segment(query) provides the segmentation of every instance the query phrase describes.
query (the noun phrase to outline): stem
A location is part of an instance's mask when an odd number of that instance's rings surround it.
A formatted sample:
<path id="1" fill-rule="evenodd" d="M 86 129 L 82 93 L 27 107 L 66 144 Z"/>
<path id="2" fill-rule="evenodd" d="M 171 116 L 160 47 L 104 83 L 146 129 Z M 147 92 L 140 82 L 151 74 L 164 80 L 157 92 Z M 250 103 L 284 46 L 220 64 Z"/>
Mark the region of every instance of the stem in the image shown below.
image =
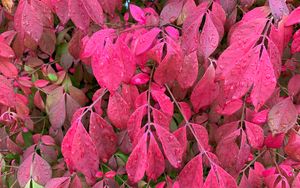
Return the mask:
<path id="1" fill-rule="evenodd" d="M 89 111 L 91 111 L 95 104 L 97 104 L 108 91 L 106 88 L 102 93 L 92 104 L 87 107 L 85 111 L 80 115 L 78 119 L 81 120 L 84 115 Z"/>
<path id="2" fill-rule="evenodd" d="M 155 68 L 153 65 L 150 75 L 149 84 L 148 90 L 147 103 L 147 116 L 148 114 L 147 119 L 148 125 L 150 125 L 151 121 L 150 106 L 151 106 L 150 102 L 151 96 L 151 89 L 152 79 L 154 71 L 154 67 Z"/>
<path id="3" fill-rule="evenodd" d="M 196 134 L 194 130 L 190 124 L 190 123 L 186 117 L 185 116 L 181 109 L 181 108 L 171 91 L 167 84 L 165 84 L 165 86 L 171 97 L 177 107 L 182 115 L 186 123 L 185 125 L 189 128 L 194 137 L 197 142 L 198 146 L 198 148 L 202 154 L 203 153 L 206 156 L 209 161 L 211 165 L 215 165 L 215 164 L 210 158 L 207 152 L 203 146 L 201 144 L 200 140 L 198 139 Z"/>
<path id="4" fill-rule="evenodd" d="M 244 169 L 242 169 L 240 173 L 244 173 L 256 160 L 266 152 L 266 150 L 264 150 L 256 156 Z"/>

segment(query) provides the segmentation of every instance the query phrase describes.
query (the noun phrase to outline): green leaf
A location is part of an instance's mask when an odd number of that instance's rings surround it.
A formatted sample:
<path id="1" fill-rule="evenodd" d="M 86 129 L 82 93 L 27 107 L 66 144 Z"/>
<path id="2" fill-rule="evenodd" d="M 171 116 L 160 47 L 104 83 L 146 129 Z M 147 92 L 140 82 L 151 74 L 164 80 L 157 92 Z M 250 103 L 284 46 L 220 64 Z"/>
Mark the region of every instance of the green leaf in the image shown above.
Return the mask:
<path id="1" fill-rule="evenodd" d="M 47 75 L 50 80 L 54 82 L 58 80 L 56 79 L 58 79 L 56 74 L 50 73 Z"/>

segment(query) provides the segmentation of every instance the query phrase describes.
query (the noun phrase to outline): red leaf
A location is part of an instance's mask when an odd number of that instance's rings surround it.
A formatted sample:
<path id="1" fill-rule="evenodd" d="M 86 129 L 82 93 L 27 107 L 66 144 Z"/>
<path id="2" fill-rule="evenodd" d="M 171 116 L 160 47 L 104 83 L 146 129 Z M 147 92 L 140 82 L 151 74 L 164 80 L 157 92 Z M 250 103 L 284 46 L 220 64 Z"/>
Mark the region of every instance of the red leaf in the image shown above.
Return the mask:
<path id="1" fill-rule="evenodd" d="M 120 129 L 125 129 L 127 126 L 127 122 L 130 116 L 131 112 L 130 106 L 118 92 L 115 93 L 110 95 L 107 109 L 107 113 L 108 117 L 114 126 Z"/>
<path id="2" fill-rule="evenodd" d="M 147 158 L 148 158 L 147 164 L 146 173 L 149 179 L 151 179 L 155 181 L 164 171 L 165 167 L 165 162 L 163 154 L 162 154 L 158 145 L 153 135 L 151 133 L 150 135 L 150 142 L 149 142 Z"/>
<path id="3" fill-rule="evenodd" d="M 96 179 L 95 176 L 98 170 L 99 162 L 98 154 L 95 146 L 91 138 L 83 126 L 80 119 L 77 119 L 72 125 L 66 134 L 62 142 L 62 153 L 67 164 L 70 170 L 77 170 L 85 175 L 87 183 L 90 184 L 94 183 Z"/>
<path id="4" fill-rule="evenodd" d="M 283 133 L 279 133 L 281 134 L 271 135 L 273 134 L 268 134 L 266 138 L 265 139 L 264 144 L 267 146 L 265 147 L 274 148 L 280 148 L 282 145 L 284 140 L 285 134 Z"/>
<path id="5" fill-rule="evenodd" d="M 159 125 L 155 124 L 155 127 L 157 135 L 162 145 L 165 155 L 169 161 L 171 165 L 175 167 L 175 168 L 179 168 L 181 165 L 183 152 L 182 148 L 180 144 L 174 135 Z"/>
<path id="6" fill-rule="evenodd" d="M 207 7 L 207 2 L 200 4 L 192 13 L 188 14 L 188 16 L 185 20 L 182 27 L 182 50 L 187 54 L 188 54 L 196 50 L 197 50 L 198 45 L 199 41 L 199 29 L 204 13 L 205 12 Z"/>
<path id="7" fill-rule="evenodd" d="M 180 13 L 183 6 L 183 2 L 185 1 L 178 0 L 175 0 L 168 2 L 163 8 L 160 15 L 160 25 L 165 25 L 165 24 L 174 22 L 178 17 Z"/>
<path id="8" fill-rule="evenodd" d="M 236 168 L 239 170 L 241 170 L 244 166 L 248 160 L 249 159 L 250 149 L 251 149 L 249 145 L 247 144 L 246 135 L 243 130 L 242 133 L 240 147 L 237 158 Z"/>
<path id="9" fill-rule="evenodd" d="M 97 54 L 92 57 L 92 66 L 93 72 L 100 86 L 103 87 L 107 88 L 109 91 L 114 92 L 119 86 L 123 79 L 124 73 L 124 66 L 117 53 L 116 48 L 111 42 L 107 41 L 105 46 L 102 52 L 98 52 Z"/>
<path id="10" fill-rule="evenodd" d="M 101 6 L 97 0 L 81 0 L 84 7 L 87 13 L 93 21 L 99 25 L 102 25 L 104 20 L 103 11 Z"/>
<path id="11" fill-rule="evenodd" d="M 45 185 L 51 178 L 52 174 L 52 170 L 50 165 L 40 156 L 36 153 L 33 153 L 27 157 L 21 164 L 18 169 L 17 178 L 19 183 L 21 187 L 25 187 L 25 186 L 30 179 L 32 179 L 36 182 L 41 185 Z"/>
<path id="12" fill-rule="evenodd" d="M 300 7 L 297 7 L 296 9 L 292 11 L 290 15 L 288 17 L 286 22 L 285 23 L 286 26 L 290 26 L 295 24 L 300 23 Z"/>
<path id="13" fill-rule="evenodd" d="M 198 143 L 200 145 L 201 149 L 207 150 L 209 149 L 208 140 L 209 139 L 208 136 L 207 130 L 201 125 L 195 124 L 191 124 L 194 132 Z"/>
<path id="14" fill-rule="evenodd" d="M 143 134 L 143 135 L 134 149 L 130 155 L 126 164 L 126 169 L 128 176 L 129 179 L 134 182 L 137 182 L 142 179 L 146 170 L 147 166 L 147 134 Z"/>
<path id="15" fill-rule="evenodd" d="M 84 2 L 81 1 L 83 0 L 69 0 L 69 16 L 72 20 L 76 26 L 82 30 L 86 30 L 88 27 L 90 23 L 90 17 L 86 10 L 85 10 L 84 6 Z"/>
<path id="16" fill-rule="evenodd" d="M 14 78 L 18 76 L 18 70 L 14 64 L 10 62 L 12 61 L 6 58 L 1 58 L 0 56 L 0 72 L 5 76 L 9 78 Z M 1 46 L 0 48 L 1 50 Z"/>
<path id="17" fill-rule="evenodd" d="M 272 94 L 275 89 L 276 83 L 276 79 L 269 56 L 264 46 L 262 52 L 260 59 L 259 60 L 259 61 L 256 74 L 256 78 L 254 81 L 253 88 L 250 97 L 255 108 L 255 111 L 258 111 Z"/>
<path id="18" fill-rule="evenodd" d="M 162 92 L 154 90 L 152 90 L 151 93 L 153 97 L 158 103 L 161 109 L 164 113 L 169 116 L 173 116 L 174 107 L 172 102 L 171 101 L 169 97 Z"/>
<path id="19" fill-rule="evenodd" d="M 133 4 L 130 4 L 129 6 L 130 12 L 132 16 L 137 22 L 141 24 L 145 24 L 145 14 L 143 10 L 139 7 Z"/>
<path id="20" fill-rule="evenodd" d="M 40 79 L 41 80 L 36 80 L 34 83 L 35 86 L 41 88 L 46 87 L 44 86 L 48 85 L 49 81 Z"/>
<path id="21" fill-rule="evenodd" d="M 97 151 L 95 146 L 91 138 L 85 129 L 80 121 L 78 121 L 78 125 L 76 128 L 76 132 L 75 132 L 71 148 L 72 161 L 74 162 L 75 169 L 84 174 L 86 178 L 87 183 L 90 184 L 94 183 L 96 179 L 95 178 L 96 173 L 98 170 L 99 164 L 99 160 Z"/>
<path id="22" fill-rule="evenodd" d="M 138 108 L 130 115 L 130 116 L 128 120 L 127 125 L 128 134 L 130 138 L 131 142 L 134 142 L 136 139 L 138 135 L 138 131 L 141 129 L 141 125 L 145 110 L 147 109 L 146 106 L 142 106 Z"/>
<path id="23" fill-rule="evenodd" d="M 59 18 L 61 23 L 64 24 L 66 24 L 69 19 L 69 8 L 65 8 L 69 6 L 68 5 L 69 0 L 51 0 L 52 5 L 54 8 L 55 12 Z"/>
<path id="24" fill-rule="evenodd" d="M 174 41 L 169 37 L 167 37 L 167 44 L 166 42 L 167 49 L 167 53 L 163 60 L 159 63 L 159 65 L 154 73 L 154 78 L 155 82 L 161 85 L 166 84 L 166 83 L 170 85 L 174 83 L 180 73 L 182 67 L 183 59 L 183 54 L 179 44 Z"/>
<path id="25" fill-rule="evenodd" d="M 202 108 L 211 104 L 216 98 L 218 94 L 218 84 L 217 86 L 214 82 L 215 76 L 215 70 L 213 65 L 211 64 L 208 68 L 205 73 L 201 79 L 196 85 L 191 95 L 191 100 L 194 110 L 197 112 Z"/>
<path id="26" fill-rule="evenodd" d="M 26 0 L 21 0 L 18 5 L 14 18 L 14 22 L 16 30 L 20 33 L 21 36 L 21 40 L 23 40 L 25 36 L 25 34 L 29 36 L 30 38 L 36 42 L 38 42 L 40 39 L 42 35 L 43 31 L 43 26 L 50 26 L 52 18 L 50 18 L 50 22 L 48 22 L 50 17 L 52 17 L 49 7 L 42 1 L 33 0 L 30 5 Z"/>
<path id="27" fill-rule="evenodd" d="M 94 144 L 95 144 L 99 158 L 106 163 L 110 157 L 115 153 L 117 144 L 117 137 L 111 125 L 108 124 L 102 117 L 97 114 L 93 112 L 91 112 L 90 121 L 89 133 Z"/>
<path id="28" fill-rule="evenodd" d="M 65 121 L 66 115 L 65 97 L 65 94 L 61 93 L 57 95 L 52 99 L 56 100 L 51 105 L 49 108 L 49 113 L 48 111 L 49 117 L 49 118 L 51 125 L 54 129 L 58 129 L 61 128 L 61 127 Z M 47 100 L 48 101 L 48 97 Z M 48 104 L 48 102 L 46 103 Z"/>
<path id="29" fill-rule="evenodd" d="M 177 80 L 181 88 L 187 88 L 192 87 L 197 78 L 198 72 L 198 64 L 197 53 L 195 52 L 192 53 L 184 57 L 184 60 L 182 64 L 182 68 L 177 78 Z"/>
<path id="30" fill-rule="evenodd" d="M 138 73 L 140 74 L 137 74 L 131 78 L 131 84 L 138 85 L 142 85 L 148 83 L 148 82 L 150 78 L 148 74 L 142 73 Z"/>
<path id="31" fill-rule="evenodd" d="M 236 182 L 234 178 L 231 176 L 225 171 L 220 167 L 216 165 L 213 165 L 205 181 L 203 188 L 237 188 Z"/>
<path id="32" fill-rule="evenodd" d="M 203 186 L 203 175 L 202 158 L 201 154 L 198 154 L 198 155 L 188 162 L 182 170 L 178 176 L 178 182 L 180 186 L 181 187 L 198 188 Z"/>
<path id="33" fill-rule="evenodd" d="M 11 47 L 4 42 L 0 42 L 0 47 L 1 51 L 0 52 L 0 56 L 6 58 L 11 58 L 15 57 L 15 54 Z"/>
<path id="34" fill-rule="evenodd" d="M 269 113 L 268 118 L 268 124 L 273 134 L 281 133 L 285 133 L 294 126 L 297 120 L 298 113 L 295 107 L 290 98 L 286 98 L 278 103 L 274 106 L 272 108 Z"/>
<path id="35" fill-rule="evenodd" d="M 284 150 L 287 155 L 294 160 L 299 161 L 300 161 L 300 151 L 299 147 L 300 143 L 300 135 L 299 137 L 298 133 L 292 132 L 290 136 L 289 135 L 289 139 L 288 142 L 284 148 Z"/>
<path id="36" fill-rule="evenodd" d="M 54 178 L 49 180 L 45 186 L 45 188 L 68 188 L 70 183 L 70 178 L 68 177 L 57 177 L 59 178 Z"/>
<path id="37" fill-rule="evenodd" d="M 150 49 L 154 42 L 157 36 L 161 30 L 155 27 L 156 28 L 154 28 L 140 36 L 137 41 L 137 43 L 135 49 L 135 54 L 138 55 L 139 55 L 145 52 Z"/>
<path id="38" fill-rule="evenodd" d="M 205 23 L 202 30 L 201 34 L 199 38 L 199 44 L 198 51 L 202 54 L 205 59 L 209 57 L 215 50 L 217 47 L 220 40 L 220 37 L 218 31 L 213 22 L 209 14 L 206 14 L 206 18 Z"/>
<path id="39" fill-rule="evenodd" d="M 251 146 L 255 149 L 260 149 L 263 145 L 264 141 L 264 137 L 263 130 L 260 126 L 250 122 L 246 121 L 244 121 L 245 123 L 246 131 L 248 140 Z"/>
<path id="40" fill-rule="evenodd" d="M 159 110 L 158 110 L 154 108 L 152 110 L 153 122 L 162 126 L 166 129 L 169 130 L 169 128 L 171 121 L 172 117 L 170 116 L 165 115 L 164 113 Z"/>
<path id="41" fill-rule="evenodd" d="M 115 33 L 115 30 L 113 29 L 103 29 L 94 33 L 91 37 L 87 42 L 81 55 L 81 58 L 86 58 L 90 57 L 96 53 L 97 51 L 101 52 L 104 49 L 106 40 L 108 40 L 114 37 Z M 98 55 L 100 54 L 95 54 Z"/>

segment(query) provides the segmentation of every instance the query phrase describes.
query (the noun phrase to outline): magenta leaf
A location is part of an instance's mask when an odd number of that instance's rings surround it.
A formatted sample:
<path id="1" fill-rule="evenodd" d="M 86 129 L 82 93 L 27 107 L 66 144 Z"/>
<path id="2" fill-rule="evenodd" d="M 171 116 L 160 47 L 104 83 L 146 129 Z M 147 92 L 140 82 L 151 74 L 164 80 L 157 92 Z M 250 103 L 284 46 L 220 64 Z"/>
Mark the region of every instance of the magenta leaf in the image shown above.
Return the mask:
<path id="1" fill-rule="evenodd" d="M 41 185 L 44 185 L 51 179 L 52 175 L 52 171 L 51 167 L 41 156 L 36 153 L 32 153 L 22 162 L 18 170 L 17 177 L 20 186 L 25 187 L 28 181 L 32 179 L 36 182 Z"/>
<path id="2" fill-rule="evenodd" d="M 114 126 L 120 129 L 125 129 L 127 126 L 127 122 L 130 116 L 131 112 L 130 106 L 118 92 L 115 93 L 110 95 L 107 110 L 107 114 L 110 120 Z"/>
<path id="3" fill-rule="evenodd" d="M 164 157 L 153 135 L 151 133 L 150 135 L 150 139 L 148 149 L 147 157 L 148 161 L 147 162 L 146 175 L 151 179 L 156 180 L 163 172 L 165 168 L 165 162 Z"/>
<path id="4" fill-rule="evenodd" d="M 203 185 L 203 175 L 202 158 L 201 154 L 199 154 L 187 163 L 183 169 L 181 171 L 178 177 L 178 182 L 181 188 L 182 187 L 186 187 L 195 188 L 202 187 Z M 191 175 L 192 174 L 194 175 Z"/>
<path id="5" fill-rule="evenodd" d="M 176 167 L 174 168 L 178 168 L 181 166 L 182 158 L 183 151 L 181 146 L 176 137 L 171 133 L 170 132 L 159 125 L 155 124 L 156 133 L 162 145 L 166 158 L 168 159 L 172 166 Z"/>
<path id="6" fill-rule="evenodd" d="M 148 31 L 142 35 L 138 38 L 137 43 L 135 49 L 135 54 L 138 55 L 139 55 L 145 52 L 150 49 L 154 42 L 157 36 L 161 30 L 157 28 L 154 28 L 149 31 Z"/>
<path id="7" fill-rule="evenodd" d="M 297 120 L 298 113 L 295 107 L 290 98 L 286 98 L 278 103 L 274 106 L 271 109 L 268 116 L 268 124 L 273 134 L 281 133 L 285 133 L 294 126 Z"/>
<path id="8" fill-rule="evenodd" d="M 215 70 L 213 65 L 211 64 L 208 68 L 205 73 L 201 79 L 196 85 L 191 95 L 191 101 L 193 105 L 194 110 L 197 112 L 202 108 L 211 104 L 216 98 L 218 94 L 218 84 L 217 86 L 214 82 L 215 78 Z M 207 100 L 203 100 L 204 97 Z"/>
<path id="9" fill-rule="evenodd" d="M 130 155 L 126 164 L 126 169 L 128 176 L 129 179 L 134 182 L 137 182 L 142 179 L 146 170 L 147 166 L 147 138 L 148 138 L 147 134 L 143 134 L 143 135 L 136 146 L 135 147 Z"/>
<path id="10" fill-rule="evenodd" d="M 171 116 L 173 115 L 174 106 L 169 97 L 162 92 L 154 90 L 152 90 L 151 93 L 153 97 L 158 103 L 161 109 L 166 115 Z"/>
<path id="11" fill-rule="evenodd" d="M 245 122 L 246 132 L 248 140 L 250 144 L 254 149 L 258 149 L 262 147 L 264 142 L 264 137 L 263 130 L 259 125 L 246 121 Z"/>
<path id="12" fill-rule="evenodd" d="M 97 114 L 93 112 L 91 112 L 90 120 L 89 133 L 93 142 L 95 145 L 99 157 L 102 161 L 107 162 L 110 157 L 115 153 L 117 144 L 117 136 L 114 131 L 111 125 L 108 124 L 102 117 Z"/>

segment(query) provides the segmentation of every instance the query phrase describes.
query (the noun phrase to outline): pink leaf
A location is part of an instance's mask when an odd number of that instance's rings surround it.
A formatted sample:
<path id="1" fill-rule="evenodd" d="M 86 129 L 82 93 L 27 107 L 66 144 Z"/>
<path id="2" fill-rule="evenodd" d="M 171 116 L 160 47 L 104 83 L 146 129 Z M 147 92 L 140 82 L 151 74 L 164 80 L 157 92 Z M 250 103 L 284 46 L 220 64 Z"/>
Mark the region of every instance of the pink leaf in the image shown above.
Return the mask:
<path id="1" fill-rule="evenodd" d="M 90 121 L 89 133 L 92 139 L 92 140 L 96 147 L 99 158 L 106 163 L 110 157 L 115 153 L 117 144 L 117 137 L 111 125 L 108 124 L 102 117 L 97 114 L 93 112 L 91 112 Z"/>
<path id="2" fill-rule="evenodd" d="M 150 78 L 148 74 L 142 73 L 138 73 L 140 74 L 137 74 L 131 78 L 131 84 L 138 85 L 142 85 L 148 83 L 148 82 Z"/>
<path id="3" fill-rule="evenodd" d="M 33 153 L 27 157 L 21 164 L 18 169 L 17 178 L 20 185 L 20 186 L 25 187 L 25 186 L 30 179 L 32 179 L 36 182 L 41 185 L 44 185 L 51 179 L 52 175 L 52 170 L 50 165 L 40 156 L 36 153 Z"/>
<path id="4" fill-rule="evenodd" d="M 92 184 L 96 180 L 95 175 L 98 170 L 99 160 L 97 151 L 95 146 L 91 138 L 83 126 L 80 119 L 78 119 L 74 122 L 73 122 L 71 127 L 66 134 L 62 142 L 62 153 L 66 162 L 68 166 L 71 171 L 77 170 L 85 175 L 88 184 Z"/>
<path id="5" fill-rule="evenodd" d="M 132 16 L 137 22 L 141 24 L 145 24 L 145 14 L 143 10 L 139 7 L 133 4 L 130 4 L 129 6 L 130 12 Z"/>
<path id="6" fill-rule="evenodd" d="M 174 135 L 159 125 L 155 124 L 155 127 L 157 135 L 162 145 L 165 155 L 173 167 L 174 166 L 175 168 L 179 168 L 181 164 L 182 160 L 182 156 L 183 152 L 182 148 L 180 144 Z"/>
<path id="7" fill-rule="evenodd" d="M 54 178 L 49 180 L 45 186 L 45 188 L 68 188 L 70 183 L 70 178 L 68 177 L 57 177 L 59 178 Z"/>
<path id="8" fill-rule="evenodd" d="M 86 10 L 85 9 L 82 0 L 69 0 L 69 16 L 72 20 L 76 26 L 82 30 L 86 30 L 88 27 L 90 23 L 90 17 Z"/>
<path id="9" fill-rule="evenodd" d="M 191 124 L 194 132 L 195 133 L 194 137 L 195 136 L 197 141 L 200 146 L 201 149 L 207 150 L 209 149 L 208 140 L 209 139 L 208 136 L 207 130 L 201 125 L 195 124 Z"/>
<path id="10" fill-rule="evenodd" d="M 172 120 L 171 116 L 169 116 L 165 114 L 159 110 L 153 108 L 152 110 L 153 122 L 162 126 L 166 129 L 169 130 L 170 122 L 171 124 L 171 118 Z"/>
<path id="11" fill-rule="evenodd" d="M 157 36 L 161 30 L 155 27 L 156 28 L 154 28 L 142 35 L 138 38 L 137 43 L 135 49 L 135 54 L 138 55 L 139 55 L 145 52 L 150 49 L 154 42 Z"/>
<path id="12" fill-rule="evenodd" d="M 206 14 L 206 18 L 205 23 L 200 36 L 199 39 L 199 47 L 198 47 L 200 54 L 202 54 L 205 59 L 207 58 L 214 52 L 218 45 L 220 38 L 219 34 L 209 14 Z"/>
<path id="13" fill-rule="evenodd" d="M 168 2 L 163 8 L 160 15 L 160 25 L 164 25 L 168 23 L 171 23 L 175 21 L 179 15 L 181 11 L 183 4 L 184 1 L 178 0 L 175 0 Z"/>
<path id="14" fill-rule="evenodd" d="M 106 44 L 101 54 L 100 52 L 93 56 L 92 61 L 92 66 L 93 72 L 100 86 L 103 87 L 107 88 L 109 91 L 114 92 L 119 86 L 123 79 L 124 73 L 124 65 L 122 61 L 120 59 L 117 53 L 116 48 L 112 43 L 107 41 Z"/>
<path id="15" fill-rule="evenodd" d="M 49 118 L 51 125 L 54 129 L 60 129 L 64 122 L 65 122 L 66 114 L 65 94 L 61 93 L 59 94 L 54 94 L 55 97 L 53 98 L 54 100 L 53 104 L 49 107 L 49 113 L 48 111 L 49 117 Z M 48 102 L 48 97 L 47 100 Z"/>
<path id="16" fill-rule="evenodd" d="M 102 25 L 104 20 L 103 11 L 101 6 L 97 0 L 81 0 L 84 7 L 87 13 L 93 21 L 99 25 Z"/>
<path id="17" fill-rule="evenodd" d="M 257 69 L 256 78 L 254 81 L 253 88 L 250 97 L 254 106 L 256 111 L 258 111 L 272 94 L 275 89 L 276 83 L 276 79 L 272 65 L 268 54 L 265 48 L 264 46 L 260 57 Z"/>
<path id="18" fill-rule="evenodd" d="M 214 165 L 209 172 L 209 173 L 205 181 L 203 188 L 228 188 L 237 188 L 237 186 L 234 178 L 231 176 L 224 170 L 220 167 L 216 165 Z"/>
<path id="19" fill-rule="evenodd" d="M 0 47 L 1 51 L 0 52 L 0 56 L 6 58 L 11 58 L 15 57 L 15 54 L 11 47 L 4 42 L 0 42 Z"/>
<path id="20" fill-rule="evenodd" d="M 99 166 L 99 160 L 97 151 L 95 146 L 91 138 L 85 129 L 80 121 L 78 121 L 78 125 L 76 129 L 71 147 L 71 157 L 75 167 L 75 169 L 84 174 L 86 178 L 87 183 L 90 184 L 94 183 L 96 179 L 95 176 Z"/>
<path id="21" fill-rule="evenodd" d="M 202 158 L 201 154 L 198 154 L 198 155 L 188 162 L 182 170 L 178 176 L 178 180 L 180 187 L 198 188 L 203 186 L 203 175 Z M 191 175 L 192 174 L 194 175 Z"/>
<path id="22" fill-rule="evenodd" d="M 269 133 L 265 139 L 264 144 L 267 146 L 265 147 L 272 148 L 280 148 L 282 146 L 284 139 L 285 135 L 284 133 L 280 133 L 275 135 L 272 135 L 270 132 L 270 135 Z"/>
<path id="23" fill-rule="evenodd" d="M 161 109 L 165 114 L 166 112 L 166 115 L 172 116 L 173 114 L 174 108 L 173 104 L 168 96 L 166 95 L 162 92 L 154 90 L 152 90 L 151 93 L 153 97 L 158 103 Z"/>
<path id="24" fill-rule="evenodd" d="M 273 134 L 281 133 L 285 133 L 286 132 L 294 126 L 297 120 L 298 113 L 295 107 L 290 98 L 286 98 L 278 103 L 274 106 L 272 108 L 269 113 L 268 118 L 268 124 Z"/>
<path id="25" fill-rule="evenodd" d="M 46 86 L 47 84 L 48 86 L 49 81 L 40 79 L 41 80 L 36 80 L 34 83 L 35 86 L 41 88 Z"/>
<path id="26" fill-rule="evenodd" d="M 197 55 L 196 51 L 184 57 L 184 60 L 182 64 L 182 68 L 178 76 L 177 80 L 181 88 L 187 88 L 192 87 L 197 78 L 198 70 L 198 62 Z"/>
<path id="27" fill-rule="evenodd" d="M 12 63 L 10 62 L 12 61 L 6 58 L 1 58 L 0 56 L 0 72 L 5 76 L 9 78 L 14 78 L 18 76 L 18 70 L 16 66 Z M 1 46 L 0 48 L 1 50 Z"/>
<path id="28" fill-rule="evenodd" d="M 142 179 L 146 170 L 147 166 L 147 134 L 143 134 L 143 135 L 134 149 L 130 155 L 126 164 L 126 169 L 128 176 L 129 179 L 134 182 L 137 182 Z"/>
<path id="29" fill-rule="evenodd" d="M 55 12 L 59 18 L 61 23 L 64 24 L 66 24 L 69 19 L 69 9 L 65 7 L 68 7 L 68 4 L 69 0 L 51 0 L 52 5 L 54 8 Z"/>
<path id="30" fill-rule="evenodd" d="M 197 112 L 202 108 L 211 104 L 216 98 L 218 94 L 218 86 L 214 83 L 215 75 L 215 70 L 213 65 L 211 64 L 208 68 L 205 73 L 201 79 L 196 85 L 191 95 L 191 101 L 193 105 L 194 110 Z"/>
<path id="31" fill-rule="evenodd" d="M 145 110 L 147 109 L 146 106 L 142 106 L 138 108 L 130 115 L 130 116 L 128 120 L 127 125 L 128 134 L 131 140 L 131 142 L 134 142 L 136 139 L 138 135 L 138 130 L 142 129 L 141 128 L 142 121 L 144 114 Z"/>
<path id="32" fill-rule="evenodd" d="M 163 154 L 162 154 L 158 145 L 153 135 L 151 133 L 150 136 L 150 142 L 149 142 L 147 158 L 148 158 L 147 164 L 146 173 L 149 179 L 155 180 L 164 172 L 165 166 L 165 162 Z"/>
<path id="33" fill-rule="evenodd" d="M 121 129 L 125 129 L 127 126 L 127 122 L 130 116 L 131 112 L 130 106 L 118 92 L 115 93 L 110 95 L 109 101 L 107 109 L 107 113 L 108 117 L 114 126 Z"/>
<path id="34" fill-rule="evenodd" d="M 292 132 L 289 137 L 289 138 L 288 142 L 284 148 L 285 153 L 291 158 L 294 160 L 299 161 L 300 161 L 300 151 L 299 147 L 300 143 L 300 135 L 299 137 L 298 133 Z"/>
<path id="35" fill-rule="evenodd" d="M 250 122 L 246 121 L 245 120 L 245 125 L 246 129 L 247 137 L 250 144 L 254 149 L 260 149 L 263 145 L 264 141 L 264 137 L 263 130 L 260 126 Z"/>
<path id="36" fill-rule="evenodd" d="M 296 9 L 292 11 L 290 15 L 288 17 L 286 22 L 285 23 L 286 26 L 290 26 L 295 24 L 300 23 L 300 7 L 297 7 Z"/>
<path id="37" fill-rule="evenodd" d="M 167 53 L 163 59 L 159 64 L 154 74 L 154 78 L 155 82 L 161 85 L 166 84 L 172 85 L 177 78 L 180 73 L 182 67 L 183 59 L 183 54 L 178 42 L 175 41 L 169 37 L 167 37 L 167 41 L 166 45 L 167 49 Z"/>

